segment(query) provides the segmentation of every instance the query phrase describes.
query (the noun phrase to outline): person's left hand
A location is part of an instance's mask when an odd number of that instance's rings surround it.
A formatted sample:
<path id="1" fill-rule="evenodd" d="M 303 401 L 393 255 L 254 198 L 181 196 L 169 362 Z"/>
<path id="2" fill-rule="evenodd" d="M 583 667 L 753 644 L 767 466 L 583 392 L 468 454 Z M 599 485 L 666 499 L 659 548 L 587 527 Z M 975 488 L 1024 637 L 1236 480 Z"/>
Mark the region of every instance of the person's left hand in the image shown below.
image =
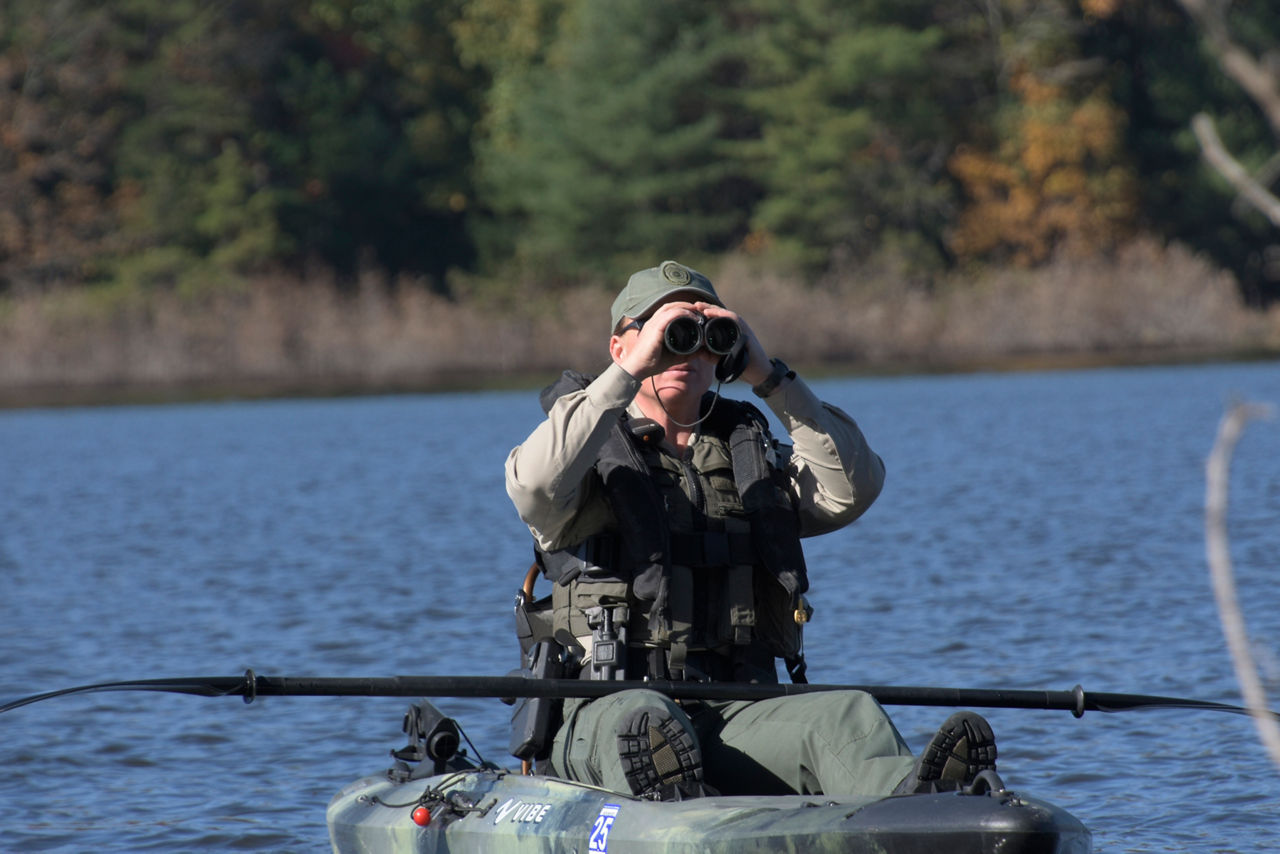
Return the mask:
<path id="1" fill-rule="evenodd" d="M 711 303 L 696 302 L 693 309 L 708 318 L 717 317 L 726 317 L 736 322 L 745 338 L 745 345 L 748 349 L 748 362 L 741 374 L 740 378 L 752 386 L 758 385 L 766 380 L 773 370 L 767 353 L 750 327 L 739 315 L 730 310 Z"/>

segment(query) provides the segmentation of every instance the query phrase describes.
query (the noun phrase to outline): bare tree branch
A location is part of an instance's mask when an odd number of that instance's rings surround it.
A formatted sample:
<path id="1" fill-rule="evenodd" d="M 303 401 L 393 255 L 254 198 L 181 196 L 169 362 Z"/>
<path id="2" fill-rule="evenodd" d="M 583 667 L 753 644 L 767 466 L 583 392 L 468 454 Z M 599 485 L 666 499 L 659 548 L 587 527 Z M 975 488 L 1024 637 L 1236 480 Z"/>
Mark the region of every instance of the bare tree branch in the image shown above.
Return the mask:
<path id="1" fill-rule="evenodd" d="M 1193 20 L 1223 72 L 1238 84 L 1263 113 L 1275 137 L 1280 141 L 1280 75 L 1270 63 L 1255 56 L 1233 38 L 1226 20 L 1227 3 L 1222 0 L 1177 0 Z M 1193 118 L 1192 127 L 1207 160 L 1237 191 L 1239 199 L 1264 214 L 1275 227 L 1280 228 L 1280 200 L 1267 189 L 1271 175 L 1251 177 L 1221 142 L 1212 122 L 1206 114 L 1200 113 Z"/>
<path id="2" fill-rule="evenodd" d="M 1192 128 L 1207 160 L 1249 204 L 1267 217 L 1275 227 L 1280 228 L 1280 199 L 1248 175 L 1245 169 L 1226 149 L 1217 133 L 1212 121 L 1206 114 L 1200 113 L 1192 118 Z"/>
<path id="3" fill-rule="evenodd" d="M 1280 78 L 1262 62 L 1232 38 L 1225 19 L 1224 4 L 1211 0 L 1178 0 L 1183 9 L 1192 17 L 1205 37 L 1208 46 L 1215 56 L 1224 72 L 1236 82 L 1264 113 L 1276 137 L 1280 139 Z"/>
<path id="4" fill-rule="evenodd" d="M 1272 407 L 1243 403 L 1234 405 L 1221 420 L 1215 443 L 1206 464 L 1206 495 L 1205 506 L 1206 548 L 1213 588 L 1225 637 L 1246 706 L 1254 719 L 1261 740 L 1273 762 L 1280 769 L 1280 726 L 1269 711 L 1264 688 L 1251 652 L 1246 627 L 1237 597 L 1226 526 L 1228 498 L 1228 479 L 1231 456 L 1248 420 L 1272 416 Z"/>

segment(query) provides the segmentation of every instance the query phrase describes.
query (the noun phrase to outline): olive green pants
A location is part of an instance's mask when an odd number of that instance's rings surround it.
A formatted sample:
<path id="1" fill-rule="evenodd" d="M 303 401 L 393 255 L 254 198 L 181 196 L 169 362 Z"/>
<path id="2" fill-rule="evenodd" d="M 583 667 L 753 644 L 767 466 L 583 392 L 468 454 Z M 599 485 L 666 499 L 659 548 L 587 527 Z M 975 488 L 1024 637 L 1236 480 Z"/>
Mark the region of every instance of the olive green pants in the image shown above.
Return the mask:
<path id="1" fill-rule="evenodd" d="M 871 695 L 856 691 L 823 692 L 755 701 L 677 703 L 657 692 L 635 689 L 592 701 L 566 701 L 565 722 L 555 737 L 550 759 L 551 773 L 621 792 L 630 791 L 623 772 L 616 745 L 618 725 L 625 716 L 640 708 L 659 708 L 674 717 L 696 735 L 702 751 L 705 782 L 723 794 L 812 794 L 877 796 L 888 794 L 912 769 L 914 757 L 886 713 Z"/>

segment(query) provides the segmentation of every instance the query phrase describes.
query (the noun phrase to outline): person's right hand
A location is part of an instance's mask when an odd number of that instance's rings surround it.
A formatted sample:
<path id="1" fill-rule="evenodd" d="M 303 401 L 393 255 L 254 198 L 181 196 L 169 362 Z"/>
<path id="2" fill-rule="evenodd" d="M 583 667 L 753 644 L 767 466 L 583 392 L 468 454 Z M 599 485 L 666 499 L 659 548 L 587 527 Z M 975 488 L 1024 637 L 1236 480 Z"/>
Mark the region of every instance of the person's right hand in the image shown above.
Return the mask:
<path id="1" fill-rule="evenodd" d="M 675 317 L 688 316 L 697 319 L 699 314 L 690 302 L 670 302 L 660 306 L 642 325 L 640 330 L 631 329 L 611 339 L 611 354 L 615 362 L 632 376 L 641 380 L 660 373 L 677 364 L 697 357 L 702 354 L 678 355 L 668 352 L 664 344 L 664 334 L 667 326 Z"/>

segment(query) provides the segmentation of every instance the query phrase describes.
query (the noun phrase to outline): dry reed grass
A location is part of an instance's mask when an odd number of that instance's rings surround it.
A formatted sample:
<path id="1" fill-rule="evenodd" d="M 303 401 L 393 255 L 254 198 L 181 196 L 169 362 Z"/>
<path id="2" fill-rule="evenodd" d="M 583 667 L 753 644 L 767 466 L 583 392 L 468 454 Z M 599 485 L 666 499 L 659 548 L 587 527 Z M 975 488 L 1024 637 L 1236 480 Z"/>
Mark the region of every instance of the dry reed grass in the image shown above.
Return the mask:
<path id="1" fill-rule="evenodd" d="M 958 277 L 931 287 L 920 284 L 886 288 L 884 269 L 864 275 L 854 272 L 782 302 L 775 295 L 790 292 L 782 281 L 754 274 L 736 259 L 721 273 L 720 282 L 733 281 L 733 299 L 765 342 L 776 342 L 799 362 L 960 365 L 1041 356 L 1141 355 L 1173 357 L 1209 353 L 1225 354 L 1280 347 L 1280 311 L 1264 314 L 1244 308 L 1233 277 L 1179 246 L 1164 248 L 1151 241 L 1137 241 L 1110 258 L 1080 258 L 1067 253 L 1035 270 L 1002 269 L 977 280 Z"/>
<path id="2" fill-rule="evenodd" d="M 388 284 L 369 275 L 351 292 L 327 282 L 301 283 L 282 277 L 260 280 L 241 290 L 182 297 L 168 292 L 108 299 L 82 290 L 11 298 L 0 304 L 0 398 L 12 403 L 71 396 L 107 397 L 121 389 L 239 389 L 264 393 L 435 387 L 522 381 L 569 367 L 595 371 L 605 361 L 610 290 L 596 287 L 536 296 L 513 308 L 495 309 L 482 300 L 443 298 L 410 281 Z M 727 257 L 712 274 L 723 297 L 746 317 L 769 349 L 807 367 L 959 366 L 1032 356 L 1145 356 L 1153 359 L 1280 349 L 1280 309 L 1264 314 L 1243 308 L 1231 277 L 1184 250 L 1143 241 L 1129 246 L 1112 259 L 1063 257 L 1036 271 L 1000 271 L 977 281 L 953 281 L 926 287 L 889 268 L 854 272 L 812 287 L 755 266 L 746 256 Z"/>

